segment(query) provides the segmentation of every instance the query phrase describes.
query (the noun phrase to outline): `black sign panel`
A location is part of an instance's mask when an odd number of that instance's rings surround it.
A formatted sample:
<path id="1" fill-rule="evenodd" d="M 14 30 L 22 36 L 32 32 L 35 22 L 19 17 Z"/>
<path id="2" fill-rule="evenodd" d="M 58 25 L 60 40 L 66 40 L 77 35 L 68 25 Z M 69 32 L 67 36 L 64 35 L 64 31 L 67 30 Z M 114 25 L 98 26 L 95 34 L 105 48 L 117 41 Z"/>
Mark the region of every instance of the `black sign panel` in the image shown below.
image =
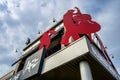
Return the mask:
<path id="1" fill-rule="evenodd" d="M 33 76 L 37 74 L 40 74 L 42 70 L 43 63 L 45 56 L 46 52 L 45 48 L 43 48 L 40 50 L 28 57 L 25 63 L 24 67 L 22 71 L 21 78 L 23 80 Z"/>

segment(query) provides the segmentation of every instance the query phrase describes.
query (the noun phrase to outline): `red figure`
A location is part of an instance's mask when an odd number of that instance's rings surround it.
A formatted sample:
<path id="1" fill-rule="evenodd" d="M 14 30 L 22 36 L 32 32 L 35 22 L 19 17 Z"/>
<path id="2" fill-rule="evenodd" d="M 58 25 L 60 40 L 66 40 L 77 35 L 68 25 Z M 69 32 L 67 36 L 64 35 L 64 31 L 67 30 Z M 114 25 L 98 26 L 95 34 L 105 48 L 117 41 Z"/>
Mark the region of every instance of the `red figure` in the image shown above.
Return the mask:
<path id="1" fill-rule="evenodd" d="M 65 30 L 65 34 L 61 42 L 61 44 L 67 45 L 70 43 L 68 41 L 71 36 L 72 36 L 74 40 L 76 40 L 80 38 L 79 34 L 87 34 L 90 39 L 93 39 L 91 37 L 91 33 L 92 33 L 96 32 L 100 30 L 100 25 L 97 23 L 91 20 L 92 19 L 90 15 L 88 14 L 82 14 L 78 8 L 76 7 L 74 8 L 77 10 L 74 10 L 72 9 L 67 12 L 63 17 L 63 21 L 65 28 L 66 32 Z"/>
<path id="2" fill-rule="evenodd" d="M 44 46 L 47 50 L 50 44 L 51 40 L 50 36 L 53 34 L 55 34 L 55 31 L 54 30 L 50 30 L 46 32 L 44 32 L 44 33 L 40 39 L 40 44 L 39 49 L 43 48 Z"/>

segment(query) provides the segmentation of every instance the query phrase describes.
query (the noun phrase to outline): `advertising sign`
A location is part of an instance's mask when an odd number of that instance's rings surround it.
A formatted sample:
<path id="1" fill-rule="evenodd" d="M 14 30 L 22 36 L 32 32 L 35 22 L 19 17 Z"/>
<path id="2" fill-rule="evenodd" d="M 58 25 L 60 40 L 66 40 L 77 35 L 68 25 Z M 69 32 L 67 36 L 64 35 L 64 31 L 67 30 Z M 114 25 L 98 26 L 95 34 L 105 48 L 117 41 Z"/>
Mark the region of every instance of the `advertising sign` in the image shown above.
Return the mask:
<path id="1" fill-rule="evenodd" d="M 27 59 L 24 66 L 21 77 L 22 79 L 26 79 L 33 76 L 37 74 L 40 74 L 42 70 L 43 63 L 45 56 L 45 52 L 46 54 L 45 48 L 43 48 L 41 49 L 27 58 Z"/>

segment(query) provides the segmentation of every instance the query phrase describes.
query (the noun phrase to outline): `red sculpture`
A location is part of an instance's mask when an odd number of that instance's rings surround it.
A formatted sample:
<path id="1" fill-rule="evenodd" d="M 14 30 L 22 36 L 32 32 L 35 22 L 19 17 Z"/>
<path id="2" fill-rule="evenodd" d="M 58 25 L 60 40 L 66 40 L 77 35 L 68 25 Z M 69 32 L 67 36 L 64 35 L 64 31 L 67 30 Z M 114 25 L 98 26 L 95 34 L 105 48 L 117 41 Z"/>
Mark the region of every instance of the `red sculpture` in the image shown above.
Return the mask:
<path id="1" fill-rule="evenodd" d="M 61 44 L 67 45 L 70 43 L 68 41 L 70 37 L 73 37 L 74 40 L 76 40 L 80 38 L 79 34 L 87 34 L 90 39 L 92 40 L 91 35 L 91 33 L 94 33 L 100 30 L 100 28 L 101 28 L 99 24 L 91 20 L 92 19 L 90 15 L 88 14 L 82 14 L 78 8 L 76 7 L 74 8 L 77 10 L 74 10 L 72 9 L 67 12 L 63 17 L 63 21 L 65 28 L 65 34 L 61 42 Z"/>
<path id="2" fill-rule="evenodd" d="M 51 37 L 49 37 L 53 34 L 55 34 L 55 31 L 53 30 L 49 30 L 45 32 L 44 33 L 40 39 L 40 44 L 39 49 L 43 48 L 44 46 L 47 50 L 51 42 Z"/>

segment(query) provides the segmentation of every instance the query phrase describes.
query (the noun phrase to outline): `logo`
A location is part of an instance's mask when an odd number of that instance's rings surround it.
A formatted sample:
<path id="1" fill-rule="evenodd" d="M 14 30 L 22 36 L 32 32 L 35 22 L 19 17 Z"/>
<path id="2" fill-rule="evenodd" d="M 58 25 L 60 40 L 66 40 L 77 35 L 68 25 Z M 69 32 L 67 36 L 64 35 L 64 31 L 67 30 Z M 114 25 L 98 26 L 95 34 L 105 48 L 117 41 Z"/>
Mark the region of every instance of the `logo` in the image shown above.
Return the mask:
<path id="1" fill-rule="evenodd" d="M 36 67 L 39 63 L 39 58 L 36 58 L 34 59 L 30 61 L 31 60 L 28 61 L 24 71 L 25 74 L 26 71 L 31 72 L 32 69 Z"/>

